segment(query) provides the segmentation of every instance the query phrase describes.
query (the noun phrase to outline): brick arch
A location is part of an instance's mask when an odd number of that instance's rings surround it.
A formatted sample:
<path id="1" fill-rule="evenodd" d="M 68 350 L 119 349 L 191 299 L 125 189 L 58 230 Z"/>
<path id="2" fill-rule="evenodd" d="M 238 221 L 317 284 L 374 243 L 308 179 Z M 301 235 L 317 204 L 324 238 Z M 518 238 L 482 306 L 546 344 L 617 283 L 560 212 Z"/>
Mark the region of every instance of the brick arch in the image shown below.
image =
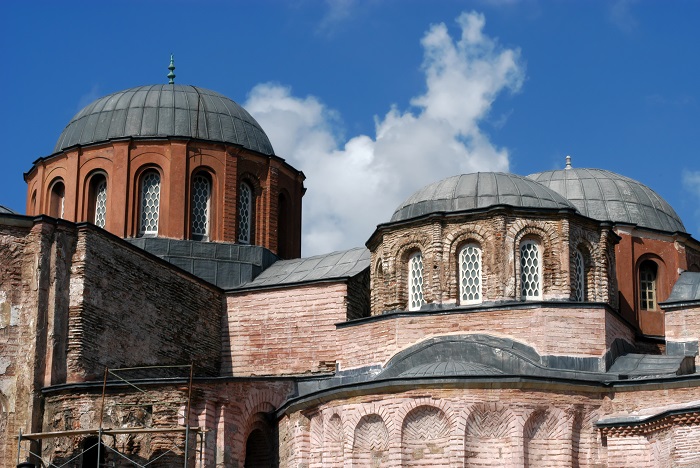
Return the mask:
<path id="1" fill-rule="evenodd" d="M 235 238 L 237 243 L 240 235 L 240 226 L 239 219 L 241 188 L 243 184 L 248 185 L 251 189 L 253 197 L 249 223 L 250 223 L 250 236 L 249 243 L 252 245 L 262 245 L 263 233 L 262 234 L 263 206 L 263 186 L 259 177 L 251 172 L 246 171 L 239 174 L 237 182 L 237 191 L 235 199 L 235 210 L 236 214 L 235 225 Z"/>
<path id="2" fill-rule="evenodd" d="M 385 308 L 388 287 L 386 283 L 387 274 L 383 258 L 378 256 L 370 272 L 370 281 L 371 307 L 372 311 L 377 314 L 382 312 Z"/>
<path id="3" fill-rule="evenodd" d="M 572 466 L 572 442 L 571 438 L 572 414 L 568 414 L 557 407 L 542 407 L 534 410 L 529 416 L 523 428 L 525 467 L 541 467 Z"/>
<path id="4" fill-rule="evenodd" d="M 447 259 L 446 277 L 447 281 L 446 289 L 448 299 L 459 303 L 459 252 L 462 247 L 470 243 L 477 244 L 481 250 L 482 255 L 481 266 L 481 276 L 482 300 L 490 283 L 489 278 L 492 273 L 489 262 L 485 262 L 485 254 L 488 250 L 495 247 L 488 242 L 488 230 L 479 225 L 475 225 L 468 231 L 464 231 L 448 235 L 445 241 L 443 252 L 443 258 Z"/>
<path id="5" fill-rule="evenodd" d="M 453 466 L 458 461 L 453 459 L 453 448 L 451 444 L 455 422 L 441 406 L 440 402 L 426 398 L 421 398 L 403 405 L 397 413 L 397 417 L 402 417 L 401 426 L 401 443 L 402 465 L 407 467 L 416 466 L 447 467 Z M 449 411 L 449 415 L 453 415 L 453 411 Z"/>
<path id="6" fill-rule="evenodd" d="M 324 466 L 331 468 L 339 468 L 343 467 L 346 441 L 349 439 L 346 436 L 342 418 L 338 412 L 333 411 L 331 415 L 325 418 L 324 431 Z"/>
<path id="7" fill-rule="evenodd" d="M 361 417 L 354 429 L 352 441 L 352 459 L 353 467 L 380 467 L 389 466 L 389 462 L 388 457 L 391 438 L 385 419 L 376 412 L 372 412 Z"/>
<path id="8" fill-rule="evenodd" d="M 98 166 L 90 171 L 83 177 L 81 186 L 79 188 L 80 192 L 79 197 L 80 201 L 79 216 L 76 218 L 89 222 L 93 222 L 91 211 L 93 207 L 92 193 L 91 186 L 95 177 L 103 176 L 107 184 L 107 203 L 110 204 L 110 191 L 111 187 L 110 178 L 110 173 L 102 167 Z"/>
<path id="9" fill-rule="evenodd" d="M 394 302 L 408 310 L 408 259 L 411 254 L 420 251 L 422 256 L 423 264 L 423 298 L 426 303 L 432 301 L 431 287 L 433 287 L 432 282 L 432 257 L 428 254 L 430 243 L 426 236 L 413 236 L 415 237 L 403 242 L 396 247 L 392 256 L 395 259 L 394 264 L 395 268 L 393 274 L 395 282 Z"/>
<path id="10" fill-rule="evenodd" d="M 209 214 L 208 218 L 209 228 L 208 241 L 222 240 L 221 226 L 219 220 L 223 219 L 223 207 L 219 200 L 223 199 L 220 195 L 222 185 L 216 170 L 210 166 L 201 164 L 196 166 L 191 169 L 188 175 L 185 208 L 186 236 L 191 239 L 193 235 L 192 230 L 193 194 L 193 183 L 196 176 L 203 174 L 209 179 L 210 186 L 209 203 Z"/>
<path id="11" fill-rule="evenodd" d="M 519 464 L 519 457 L 518 453 L 519 441 L 518 433 L 519 423 L 518 418 L 512 410 L 497 402 L 490 403 L 478 403 L 471 406 L 465 419 L 464 446 L 464 459 L 465 467 L 477 466 L 482 467 L 488 467 L 515 466 Z"/>
<path id="12" fill-rule="evenodd" d="M 557 232 L 551 224 L 546 222 L 540 222 L 518 219 L 508 230 L 508 238 L 513 240 L 507 243 L 513 254 L 514 288 L 513 295 L 514 299 L 520 299 L 521 280 L 520 275 L 521 271 L 520 262 L 520 247 L 522 242 L 531 239 L 538 241 L 542 249 L 542 299 L 555 293 L 557 288 L 563 280 L 566 284 L 566 293 L 568 298 L 568 281 L 561 277 L 560 257 L 562 253 L 555 249 Z"/>
<path id="13" fill-rule="evenodd" d="M 569 259 L 569 278 L 571 294 L 571 299 L 574 300 L 574 289 L 576 277 L 575 258 L 577 252 L 581 252 L 583 257 L 584 269 L 584 280 L 585 290 L 584 301 L 593 301 L 598 295 L 596 289 L 598 270 L 597 265 L 602 264 L 598 260 L 599 250 L 595 244 L 591 242 L 588 238 L 582 236 L 576 239 L 571 239 Z"/>
<path id="14" fill-rule="evenodd" d="M 158 219 L 158 234 L 160 234 L 162 225 L 164 225 L 167 217 L 169 194 L 167 174 L 163 167 L 155 163 L 149 162 L 136 167 L 133 172 L 132 187 L 133 196 L 131 200 L 132 213 L 131 218 L 132 220 L 130 232 L 133 237 L 140 235 L 141 218 L 141 193 L 142 181 L 145 174 L 151 171 L 156 171 L 160 176 L 159 210 Z"/>
<path id="15" fill-rule="evenodd" d="M 320 468 L 324 466 L 324 455 L 325 451 L 324 434 L 324 429 L 325 423 L 323 415 L 319 412 L 317 412 L 308 416 L 310 420 L 309 439 L 309 468 Z"/>

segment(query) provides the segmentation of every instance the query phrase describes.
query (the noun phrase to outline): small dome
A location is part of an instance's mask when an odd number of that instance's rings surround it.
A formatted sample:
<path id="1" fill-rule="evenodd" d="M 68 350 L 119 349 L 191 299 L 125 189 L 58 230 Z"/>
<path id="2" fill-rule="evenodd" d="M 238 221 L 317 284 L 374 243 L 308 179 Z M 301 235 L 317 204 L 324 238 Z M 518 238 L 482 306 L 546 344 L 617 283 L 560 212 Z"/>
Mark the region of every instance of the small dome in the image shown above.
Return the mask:
<path id="1" fill-rule="evenodd" d="M 480 209 L 501 205 L 524 208 L 553 209 L 576 209 L 571 203 L 554 191 L 532 180 L 514 174 L 485 172 L 455 176 L 427 185 L 413 194 L 397 208 L 392 217 L 391 222 L 402 221 L 436 212 L 459 212 Z"/>
<path id="2" fill-rule="evenodd" d="M 58 139 L 54 152 L 58 152 L 75 145 L 83 145 L 127 137 L 143 138 L 154 137 L 183 137 L 235 144 L 254 151 L 268 155 L 275 154 L 270 141 L 258 123 L 245 109 L 230 99 L 214 91 L 187 85 L 165 84 L 137 87 L 111 94 L 95 101 L 78 112 L 68 124 Z"/>
<path id="3" fill-rule="evenodd" d="M 634 224 L 642 227 L 669 232 L 686 231 L 682 221 L 670 205 L 652 189 L 637 181 L 609 171 L 599 169 L 570 168 L 562 170 L 548 171 L 530 175 L 529 178 L 546 186 L 568 199 L 584 215 L 597 220 Z"/>

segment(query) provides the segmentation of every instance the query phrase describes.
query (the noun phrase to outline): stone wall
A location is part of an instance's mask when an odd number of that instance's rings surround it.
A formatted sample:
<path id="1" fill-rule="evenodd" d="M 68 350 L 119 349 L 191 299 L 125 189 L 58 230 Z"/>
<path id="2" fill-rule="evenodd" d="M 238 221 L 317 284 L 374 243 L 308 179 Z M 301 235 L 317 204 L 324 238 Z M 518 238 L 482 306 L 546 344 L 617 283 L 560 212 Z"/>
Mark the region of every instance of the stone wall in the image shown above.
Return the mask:
<path id="1" fill-rule="evenodd" d="M 368 244 L 372 253 L 372 314 L 376 315 L 388 310 L 407 309 L 407 259 L 412 252 L 421 251 L 423 258 L 423 296 L 428 304 L 459 303 L 458 250 L 466 243 L 478 243 L 482 252 L 482 301 L 520 300 L 520 242 L 527 239 L 534 239 L 541 245 L 543 299 L 570 299 L 572 295 L 570 260 L 577 248 L 586 256 L 586 300 L 616 305 L 617 293 L 614 271 L 614 237 L 608 227 L 601 227 L 594 222 L 561 214 L 518 214 L 500 209 L 482 213 L 449 217 L 438 216 L 406 224 L 381 228 Z"/>
<path id="2" fill-rule="evenodd" d="M 698 353 L 698 343 L 700 340 L 700 306 L 689 306 L 678 308 L 669 308 L 664 311 L 665 325 L 665 333 L 668 352 L 675 354 L 680 353 L 687 355 L 695 355 L 696 368 L 700 369 L 700 356 Z"/>

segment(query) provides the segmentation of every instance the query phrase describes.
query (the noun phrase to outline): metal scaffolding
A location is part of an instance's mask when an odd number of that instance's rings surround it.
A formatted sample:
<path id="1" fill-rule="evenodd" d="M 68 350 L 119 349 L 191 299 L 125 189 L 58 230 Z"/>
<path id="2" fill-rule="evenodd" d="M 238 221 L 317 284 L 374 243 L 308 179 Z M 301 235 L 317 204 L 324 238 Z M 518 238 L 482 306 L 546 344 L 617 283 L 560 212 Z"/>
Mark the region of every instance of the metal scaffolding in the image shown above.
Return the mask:
<path id="1" fill-rule="evenodd" d="M 27 457 L 32 456 L 38 458 L 45 468 L 57 468 L 66 467 L 84 455 L 87 451 L 92 450 L 96 447 L 97 459 L 97 468 L 104 465 L 100 463 L 103 448 L 126 460 L 137 467 L 147 467 L 154 462 L 177 449 L 182 449 L 184 453 L 183 467 L 188 468 L 190 434 L 193 432 L 201 436 L 204 432 L 199 426 L 190 427 L 189 420 L 191 405 L 193 381 L 193 364 L 187 365 L 153 366 L 110 369 L 105 367 L 101 398 L 99 424 L 97 428 L 33 433 L 23 434 L 21 430 L 18 435 L 18 443 L 17 464 L 20 465 L 23 450 Z M 157 370 L 172 369 L 189 369 L 186 404 L 183 417 L 184 425 L 164 427 L 141 427 L 109 428 L 103 427 L 105 408 L 105 402 L 108 385 L 108 377 L 112 377 L 122 384 L 144 394 L 149 392 L 143 388 L 139 387 L 139 382 L 125 378 L 122 374 L 130 372 L 153 372 Z M 113 436 L 121 434 L 169 434 L 184 433 L 184 443 L 178 444 L 172 439 L 172 446 L 166 451 L 147 463 L 141 464 L 114 448 L 102 443 L 103 436 Z M 89 447 L 84 447 L 73 457 L 59 465 L 43 459 L 41 454 L 33 453 L 30 448 L 24 448 L 23 442 L 39 441 L 52 438 L 74 437 L 75 436 L 93 436 L 97 438 L 97 442 Z M 159 385 L 177 385 L 181 383 L 173 383 L 171 379 L 155 379 Z M 120 406 L 142 406 L 142 403 L 121 403 Z"/>

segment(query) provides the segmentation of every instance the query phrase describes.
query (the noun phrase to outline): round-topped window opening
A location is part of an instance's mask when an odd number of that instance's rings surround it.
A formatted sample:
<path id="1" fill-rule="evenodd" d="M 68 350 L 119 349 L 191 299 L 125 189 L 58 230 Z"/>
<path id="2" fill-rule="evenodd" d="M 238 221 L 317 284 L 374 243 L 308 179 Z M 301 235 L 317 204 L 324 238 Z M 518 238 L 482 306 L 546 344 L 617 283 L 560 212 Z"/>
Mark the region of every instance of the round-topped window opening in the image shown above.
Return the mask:
<path id="1" fill-rule="evenodd" d="M 473 304 L 482 302 L 481 248 L 476 244 L 467 244 L 460 249 L 459 254 L 459 274 L 460 304 Z"/>
<path id="2" fill-rule="evenodd" d="M 208 239 L 210 226 L 210 212 L 211 190 L 212 185 L 209 176 L 205 173 L 200 172 L 192 178 L 191 228 L 192 238 L 196 240 L 204 240 Z"/>
<path id="3" fill-rule="evenodd" d="M 521 297 L 526 300 L 536 300 L 542 298 L 542 258 L 539 243 L 533 240 L 524 240 L 520 246 L 520 263 Z"/>
<path id="4" fill-rule="evenodd" d="M 158 231 L 159 212 L 160 204 L 160 174 L 155 170 L 148 170 L 141 176 L 141 189 L 140 194 L 141 198 L 140 209 L 140 235 L 157 235 Z"/>
<path id="5" fill-rule="evenodd" d="M 409 310 L 419 310 L 424 303 L 423 285 L 424 281 L 423 274 L 423 266 L 422 253 L 418 251 L 410 255 L 408 259 L 408 306 Z"/>

